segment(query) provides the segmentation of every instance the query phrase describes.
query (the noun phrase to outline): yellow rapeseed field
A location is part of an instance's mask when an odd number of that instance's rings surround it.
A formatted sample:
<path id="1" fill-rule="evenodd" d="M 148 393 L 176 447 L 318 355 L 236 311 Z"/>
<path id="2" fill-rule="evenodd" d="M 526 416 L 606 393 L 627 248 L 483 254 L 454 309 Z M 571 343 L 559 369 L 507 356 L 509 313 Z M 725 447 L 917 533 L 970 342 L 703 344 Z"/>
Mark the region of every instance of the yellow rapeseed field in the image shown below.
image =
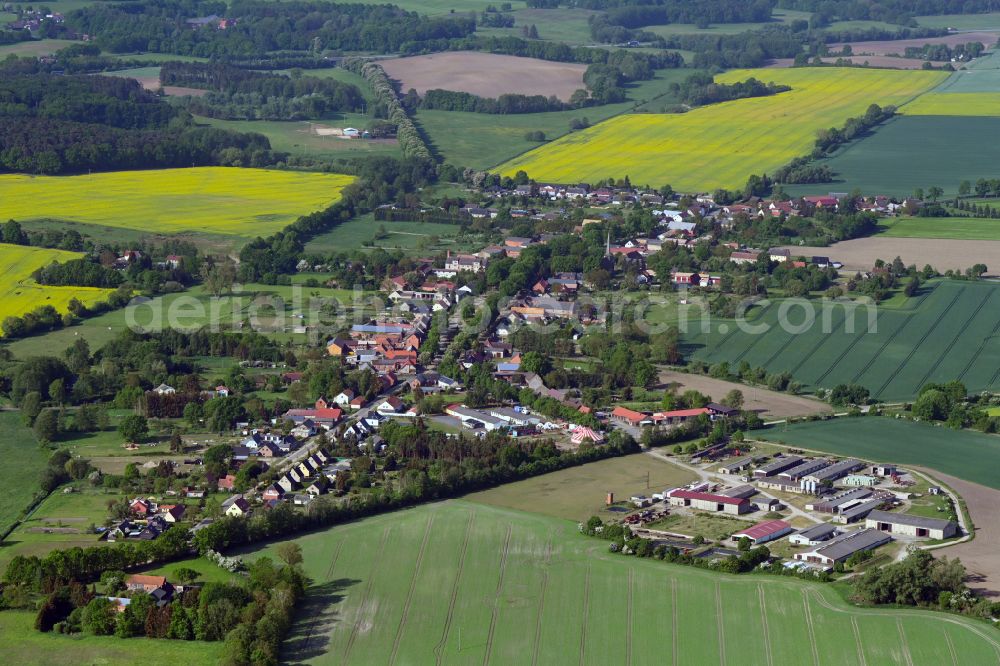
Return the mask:
<path id="1" fill-rule="evenodd" d="M 349 175 L 219 167 L 195 168 L 117 172 L 72 176 L 0 175 L 0 220 L 15 219 L 19 221 L 47 218 L 166 234 L 193 232 L 247 237 L 266 236 L 285 227 L 300 216 L 326 207 L 338 200 L 344 187 L 355 179 Z"/>
<path id="2" fill-rule="evenodd" d="M 51 305 L 61 313 L 67 312 L 67 305 L 72 298 L 76 298 L 86 306 L 105 300 L 112 290 L 83 287 L 67 287 L 38 285 L 30 276 L 35 270 L 52 262 L 63 262 L 83 256 L 79 253 L 50 249 L 4 244 L 0 243 L 0 321 L 9 316 L 19 316 L 45 305 Z"/>
<path id="3" fill-rule="evenodd" d="M 1000 92 L 952 93 L 948 92 L 936 93 L 932 92 L 919 97 L 912 102 L 902 107 L 900 111 L 906 115 L 976 116 L 1000 116 Z"/>
<path id="4" fill-rule="evenodd" d="M 832 68 L 815 68 L 736 70 L 717 76 L 717 82 L 732 83 L 754 77 L 763 81 L 789 85 L 793 90 L 773 96 L 738 100 L 699 108 L 683 114 L 626 114 L 568 135 L 498 166 L 496 170 L 503 175 L 512 175 L 523 169 L 534 180 L 562 183 L 592 182 L 609 177 L 629 176 L 632 182 L 657 187 L 668 184 L 681 191 L 707 191 L 717 188 L 741 188 L 750 174 L 769 172 L 812 149 L 817 130 L 841 126 L 848 117 L 862 115 L 870 104 L 901 105 L 939 83 L 948 75 L 944 72 Z"/>

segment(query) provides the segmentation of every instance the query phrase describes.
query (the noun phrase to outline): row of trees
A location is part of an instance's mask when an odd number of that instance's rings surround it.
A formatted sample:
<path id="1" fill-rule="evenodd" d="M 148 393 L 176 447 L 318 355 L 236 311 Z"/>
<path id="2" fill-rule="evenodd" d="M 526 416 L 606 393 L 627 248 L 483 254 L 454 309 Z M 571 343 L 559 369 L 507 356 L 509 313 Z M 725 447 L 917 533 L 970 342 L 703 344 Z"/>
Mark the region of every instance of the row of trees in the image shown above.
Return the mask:
<path id="1" fill-rule="evenodd" d="M 396 136 L 404 156 L 423 159 L 432 159 L 431 151 L 400 101 L 396 93 L 395 87 L 383 68 L 376 63 L 354 58 L 343 60 L 342 66 L 346 69 L 360 75 L 368 81 L 378 102 L 386 108 L 388 120 L 396 126 Z"/>
<path id="2" fill-rule="evenodd" d="M 583 104 L 564 103 L 555 96 L 512 94 L 503 94 L 495 98 L 486 98 L 470 93 L 436 89 L 426 91 L 420 99 L 420 108 L 495 114 L 508 114 L 533 113 L 565 110 L 571 108 L 577 108 Z M 583 103 L 587 98 L 587 91 L 582 91 Z M 580 95 L 573 96 L 579 101 Z"/>

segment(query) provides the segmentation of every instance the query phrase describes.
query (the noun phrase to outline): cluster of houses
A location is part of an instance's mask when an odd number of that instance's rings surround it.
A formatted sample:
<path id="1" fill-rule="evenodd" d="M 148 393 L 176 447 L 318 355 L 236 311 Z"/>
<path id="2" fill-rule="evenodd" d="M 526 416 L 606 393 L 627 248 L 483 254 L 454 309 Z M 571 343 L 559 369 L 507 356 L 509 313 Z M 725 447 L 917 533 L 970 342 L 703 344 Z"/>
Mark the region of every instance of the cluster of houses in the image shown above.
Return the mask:
<path id="1" fill-rule="evenodd" d="M 175 504 L 157 503 L 153 498 L 134 498 L 129 503 L 130 518 L 119 521 L 103 532 L 101 539 L 111 542 L 130 540 L 147 541 L 155 539 L 174 524 L 183 521 L 187 507 L 183 504 Z"/>
<path id="2" fill-rule="evenodd" d="M 182 586 L 175 586 L 163 576 L 144 574 L 130 574 L 124 581 L 126 590 L 131 593 L 145 593 L 151 597 L 157 607 L 163 607 L 170 603 L 176 593 L 184 591 Z M 110 596 L 106 598 L 113 603 L 114 609 L 117 613 L 123 612 L 131 604 L 131 598 Z"/>
<path id="3" fill-rule="evenodd" d="M 61 25 L 65 20 L 63 14 L 51 11 L 43 5 L 36 6 L 8 3 L 2 3 L 0 7 L 0 12 L 17 15 L 15 19 L 7 22 L 4 28 L 11 31 L 28 31 L 34 33 L 43 29 L 43 24 L 49 22 Z"/>
<path id="4" fill-rule="evenodd" d="M 235 517 L 245 517 L 252 513 L 255 506 L 259 500 L 265 510 L 271 508 L 282 502 L 289 502 L 297 506 L 306 506 L 314 499 L 329 492 L 334 487 L 338 475 L 349 472 L 351 460 L 343 458 L 335 459 L 322 449 L 318 449 L 313 453 L 287 468 L 281 475 L 261 492 L 250 491 L 243 493 L 235 493 L 222 502 L 221 508 L 225 515 Z M 233 484 L 235 477 L 229 475 L 219 481 L 219 489 L 234 491 Z"/>
<path id="5" fill-rule="evenodd" d="M 328 355 L 341 359 L 346 364 L 362 369 L 369 369 L 378 374 L 384 381 L 386 390 L 396 384 L 396 374 L 414 375 L 420 371 L 418 360 L 419 351 L 430 326 L 430 316 L 422 313 L 411 320 L 402 319 L 375 321 L 365 324 L 356 324 L 352 326 L 347 337 L 335 337 L 327 342 L 326 346 Z"/>
<path id="6" fill-rule="evenodd" d="M 611 419 L 619 423 L 637 428 L 647 426 L 661 427 L 676 426 L 682 424 L 686 421 L 704 416 L 713 421 L 722 418 L 729 418 L 739 414 L 739 410 L 716 403 L 709 403 L 704 407 L 673 410 L 652 413 L 633 410 L 622 406 L 616 406 L 609 415 Z"/>

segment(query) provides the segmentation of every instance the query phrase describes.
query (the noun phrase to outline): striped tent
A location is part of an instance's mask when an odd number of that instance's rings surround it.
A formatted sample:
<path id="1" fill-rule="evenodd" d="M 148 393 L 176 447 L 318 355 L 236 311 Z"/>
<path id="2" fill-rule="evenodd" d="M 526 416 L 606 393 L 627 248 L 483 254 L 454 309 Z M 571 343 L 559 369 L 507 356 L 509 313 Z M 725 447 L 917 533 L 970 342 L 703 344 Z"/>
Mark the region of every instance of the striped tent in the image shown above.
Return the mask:
<path id="1" fill-rule="evenodd" d="M 601 434 L 588 427 L 581 426 L 574 429 L 571 436 L 571 441 L 575 444 L 581 444 L 585 439 L 589 439 L 596 443 L 600 443 L 604 440 L 604 436 Z"/>

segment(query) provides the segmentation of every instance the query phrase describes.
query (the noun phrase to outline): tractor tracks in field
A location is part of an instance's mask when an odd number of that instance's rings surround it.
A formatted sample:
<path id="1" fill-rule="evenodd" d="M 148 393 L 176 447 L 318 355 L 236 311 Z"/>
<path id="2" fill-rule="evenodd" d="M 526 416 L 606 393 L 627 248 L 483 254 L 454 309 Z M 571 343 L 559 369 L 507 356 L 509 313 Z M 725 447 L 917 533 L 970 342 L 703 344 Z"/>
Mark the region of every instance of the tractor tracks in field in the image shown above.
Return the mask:
<path id="1" fill-rule="evenodd" d="M 818 649 L 815 634 L 815 630 L 811 613 L 808 594 L 808 590 L 803 590 L 802 596 L 805 612 L 805 616 L 810 643 L 812 661 L 815 666 L 819 666 L 820 662 Z"/>
<path id="2" fill-rule="evenodd" d="M 543 573 L 536 617 L 534 641 L 533 642 L 532 666 L 537 666 L 542 630 L 542 621 L 547 587 L 549 575 L 549 566 L 551 565 L 552 547 L 551 538 L 547 543 L 545 556 L 543 562 Z"/>
<path id="3" fill-rule="evenodd" d="M 509 549 L 512 532 L 512 525 L 508 525 L 506 531 L 499 569 L 499 575 L 493 605 L 491 618 L 484 655 L 483 665 L 488 666 L 490 661 L 494 638 L 497 620 L 499 614 L 502 589 L 504 581 L 509 553 Z"/>
<path id="4" fill-rule="evenodd" d="M 993 295 L 993 291 L 988 291 L 985 297 L 978 306 L 960 326 L 950 342 L 945 348 L 947 350 L 953 350 L 960 337 L 964 333 L 966 328 L 972 321 L 982 310 Z M 924 385 L 941 364 L 948 353 L 942 353 L 925 374 L 921 381 L 915 385 L 918 389 Z"/>
<path id="5" fill-rule="evenodd" d="M 725 625 L 723 611 L 723 605 L 721 595 L 721 588 L 719 582 L 715 581 L 715 599 L 717 626 L 718 644 L 721 665 L 725 666 L 727 662 L 726 656 L 725 635 Z"/>
<path id="6" fill-rule="evenodd" d="M 590 590 L 591 564 L 588 564 L 584 586 L 583 612 L 582 614 L 581 631 L 579 649 L 579 665 L 585 666 L 585 652 L 587 632 L 587 625 L 589 612 Z"/>
<path id="7" fill-rule="evenodd" d="M 766 606 L 766 598 L 762 584 L 758 584 L 757 587 L 763 631 L 762 632 L 766 659 L 768 666 L 773 666 L 774 663 L 768 624 Z"/>
<path id="8" fill-rule="evenodd" d="M 426 524 L 421 544 L 415 561 L 414 568 L 407 594 L 394 639 L 389 661 L 390 666 L 395 663 L 397 656 L 404 628 L 406 624 L 410 610 L 413 595 L 420 572 L 426 549 L 435 517 L 433 513 L 429 516 Z"/>
<path id="9" fill-rule="evenodd" d="M 384 551 L 390 528 L 386 527 L 383 531 L 382 537 L 377 551 L 373 560 L 371 573 L 358 608 L 356 619 L 344 651 L 343 663 L 349 663 L 350 655 L 364 621 L 364 614 L 369 603 L 371 593 L 374 581 L 378 574 L 378 570 Z"/>
<path id="10" fill-rule="evenodd" d="M 439 642 L 434 646 L 435 662 L 437 666 L 441 665 L 443 657 L 443 651 L 448 638 L 453 620 L 455 607 L 457 600 L 459 588 L 464 568 L 467 550 L 475 519 L 477 513 L 471 512 L 460 551 L 459 560 L 455 577 L 452 587 L 446 619 Z"/>

